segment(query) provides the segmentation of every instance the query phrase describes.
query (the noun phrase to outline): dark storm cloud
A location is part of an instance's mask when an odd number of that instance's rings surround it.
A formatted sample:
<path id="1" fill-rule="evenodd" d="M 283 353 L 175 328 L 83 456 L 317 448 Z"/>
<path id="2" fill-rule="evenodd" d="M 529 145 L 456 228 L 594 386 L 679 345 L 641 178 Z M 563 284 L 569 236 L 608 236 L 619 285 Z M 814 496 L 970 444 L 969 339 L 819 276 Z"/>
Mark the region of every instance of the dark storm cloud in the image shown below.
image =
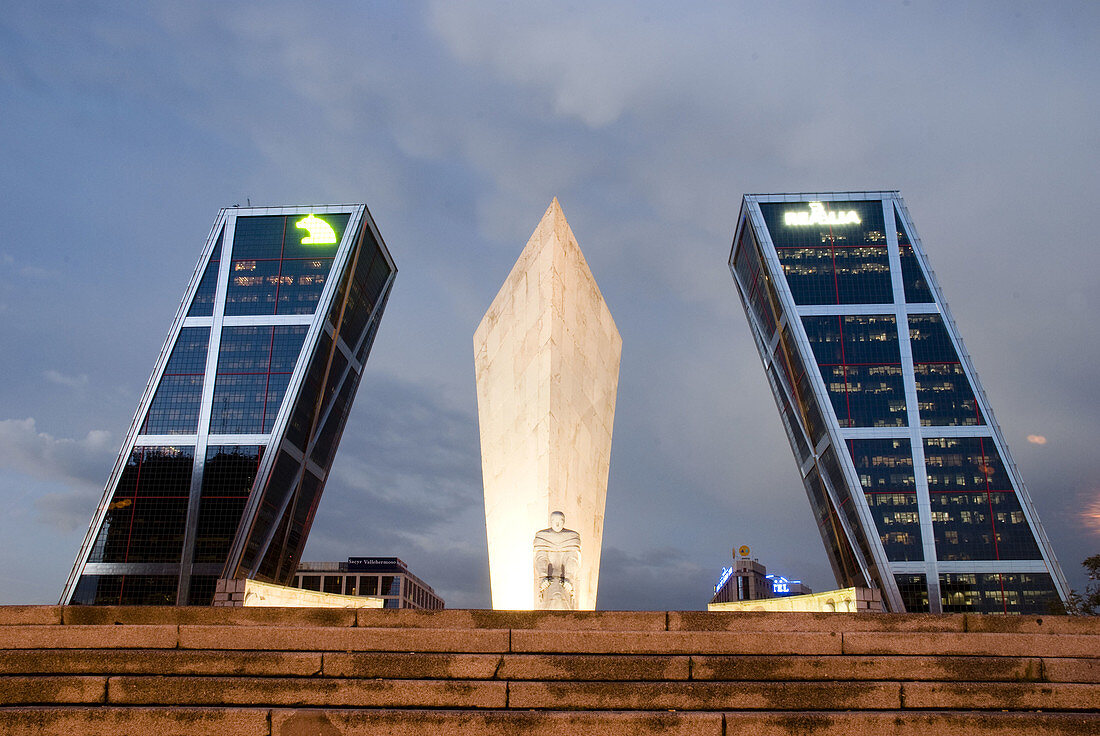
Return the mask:
<path id="1" fill-rule="evenodd" d="M 0 458 L 20 457 L 30 434 L 78 438 L 106 428 L 117 443 L 129 420 L 217 208 L 237 203 L 367 201 L 401 270 L 306 551 L 311 559 L 338 559 L 349 554 L 397 554 L 455 605 L 488 605 L 471 334 L 552 196 L 558 196 L 624 339 L 600 588 L 602 607 L 700 606 L 733 545 L 748 544 L 770 568 L 825 590 L 833 581 L 726 264 L 742 192 L 898 188 L 902 192 L 1063 566 L 1079 588 L 1078 560 L 1096 551 L 1100 536 L 1080 522 L 1080 501 L 1100 494 L 1093 439 L 1100 434 L 1095 385 L 1100 355 L 1093 220 L 1100 86 L 1095 70 L 1100 11 L 1095 4 L 715 4 L 603 3 L 573 8 L 487 2 L 305 6 L 273 3 L 140 6 L 22 4 L 0 16 L 0 105 L 7 124 L 0 145 L 0 200 L 8 233 L 35 233 L 31 243 L 10 236 L 0 243 L 0 339 L 1 421 L 38 420 L 18 437 L 0 434 Z M 110 458 L 51 475 L 40 495 L 84 492 L 105 480 Z M 64 578 L 80 540 L 79 530 L 34 557 L 43 574 Z M 41 547 L 31 532 L 15 529 L 5 544 Z"/>

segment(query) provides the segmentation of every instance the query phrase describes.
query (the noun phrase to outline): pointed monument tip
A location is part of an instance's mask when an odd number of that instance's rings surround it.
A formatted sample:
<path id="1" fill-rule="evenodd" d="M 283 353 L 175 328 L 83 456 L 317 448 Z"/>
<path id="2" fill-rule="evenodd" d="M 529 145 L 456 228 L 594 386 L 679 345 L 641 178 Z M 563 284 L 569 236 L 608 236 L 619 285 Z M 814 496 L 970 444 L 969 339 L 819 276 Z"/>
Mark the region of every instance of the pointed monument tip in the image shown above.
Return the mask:
<path id="1" fill-rule="evenodd" d="M 552 230 L 562 226 L 569 227 L 563 210 L 556 196 L 554 196 L 542 219 L 540 225 L 544 224 L 549 225 Z"/>

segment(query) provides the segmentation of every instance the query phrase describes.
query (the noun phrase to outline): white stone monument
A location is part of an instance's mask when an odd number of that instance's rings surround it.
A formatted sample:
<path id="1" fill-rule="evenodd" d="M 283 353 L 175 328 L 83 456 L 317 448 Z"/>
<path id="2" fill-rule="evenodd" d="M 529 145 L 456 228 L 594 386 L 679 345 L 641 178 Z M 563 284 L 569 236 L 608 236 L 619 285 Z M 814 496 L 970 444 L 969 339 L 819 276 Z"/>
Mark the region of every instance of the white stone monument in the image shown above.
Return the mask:
<path id="1" fill-rule="evenodd" d="M 556 198 L 551 204 L 474 334 L 474 346 L 490 575 L 493 608 L 530 610 L 539 607 L 539 581 L 533 584 L 534 556 L 533 538 L 545 528 L 552 512 L 562 512 L 580 539 L 579 563 L 572 584 L 573 607 L 579 610 L 594 610 L 596 602 L 606 493 L 622 339 Z"/>

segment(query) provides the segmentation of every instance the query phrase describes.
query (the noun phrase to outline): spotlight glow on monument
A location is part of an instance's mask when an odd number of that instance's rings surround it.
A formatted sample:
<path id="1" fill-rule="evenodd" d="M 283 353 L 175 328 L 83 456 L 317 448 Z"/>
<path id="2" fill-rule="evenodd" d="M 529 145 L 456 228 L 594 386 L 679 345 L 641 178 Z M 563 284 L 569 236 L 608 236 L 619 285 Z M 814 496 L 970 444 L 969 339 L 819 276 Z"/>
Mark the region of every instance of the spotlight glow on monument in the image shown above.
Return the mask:
<path id="1" fill-rule="evenodd" d="M 550 524 L 550 514 L 559 511 L 565 514 L 564 524 L 579 534 L 581 549 L 576 580 L 572 581 L 575 609 L 595 609 L 614 413 L 622 339 L 560 207 L 554 199 L 474 334 L 474 345 L 492 602 L 494 609 L 530 609 L 538 607 L 533 539 Z"/>

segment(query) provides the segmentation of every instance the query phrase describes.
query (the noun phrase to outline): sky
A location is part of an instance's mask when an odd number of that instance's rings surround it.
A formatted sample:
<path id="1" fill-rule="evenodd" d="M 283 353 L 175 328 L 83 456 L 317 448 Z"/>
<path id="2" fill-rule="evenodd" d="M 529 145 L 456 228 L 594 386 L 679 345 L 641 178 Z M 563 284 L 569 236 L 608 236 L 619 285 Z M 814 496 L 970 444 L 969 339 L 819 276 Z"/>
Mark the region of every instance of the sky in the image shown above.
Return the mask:
<path id="1" fill-rule="evenodd" d="M 1100 4 L 1086 2 L 520 3 L 470 2 L 246 3 L 0 2 L 0 505 L 0 603 L 56 603 L 217 211 L 225 206 L 366 202 L 400 270 L 306 548 L 305 560 L 339 560 L 358 555 L 398 555 L 453 608 L 490 606 L 472 346 L 473 332 L 552 198 L 557 196 L 623 337 L 598 603 L 604 609 L 703 609 L 734 546 L 747 545 L 768 569 L 824 591 L 835 583 L 726 263 L 743 193 L 900 189 L 1026 484 L 1072 588 L 1086 586 L 1081 560 L 1100 551 L 1100 505 L 1097 191 L 1100 151 Z"/>

